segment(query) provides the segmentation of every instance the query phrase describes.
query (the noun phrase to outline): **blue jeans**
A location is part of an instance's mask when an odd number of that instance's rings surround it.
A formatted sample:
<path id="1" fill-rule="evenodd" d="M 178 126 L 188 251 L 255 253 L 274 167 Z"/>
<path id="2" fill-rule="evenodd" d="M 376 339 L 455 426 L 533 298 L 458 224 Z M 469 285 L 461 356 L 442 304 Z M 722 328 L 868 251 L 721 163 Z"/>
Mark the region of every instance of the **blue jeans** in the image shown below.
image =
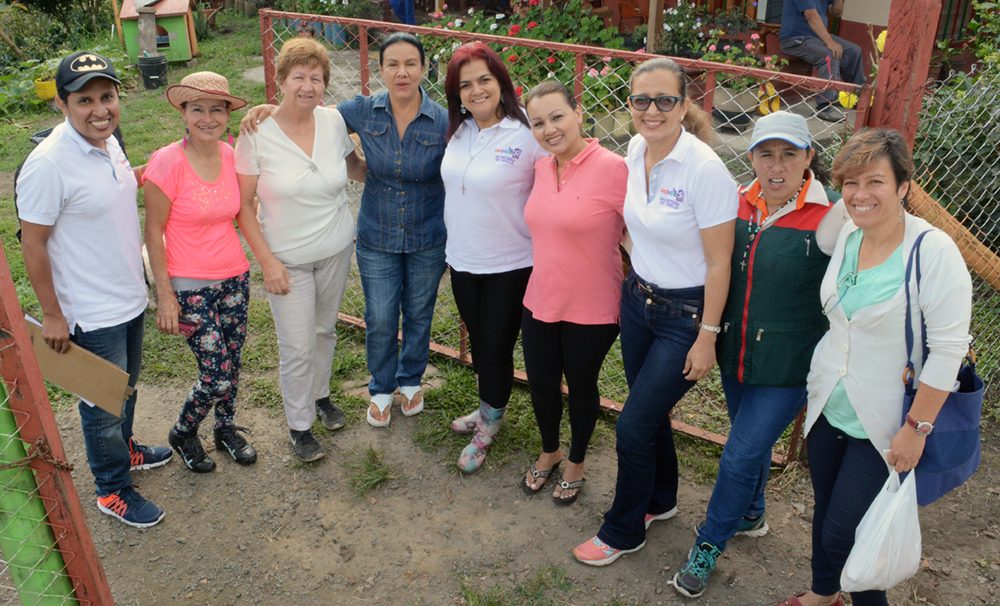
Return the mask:
<path id="1" fill-rule="evenodd" d="M 722 386 L 725 393 L 731 428 L 719 465 L 719 471 L 708 507 L 706 523 L 699 530 L 697 544 L 707 542 L 724 552 L 728 540 L 734 536 L 744 515 L 755 518 L 763 514 L 765 509 L 765 486 L 768 478 L 773 445 L 805 405 L 806 388 L 786 388 L 761 385 L 746 385 L 738 381 L 734 375 L 721 374 Z"/>
<path id="2" fill-rule="evenodd" d="M 445 245 L 410 253 L 394 253 L 366 248 L 358 241 L 356 252 L 365 298 L 366 346 L 369 372 L 373 375 L 368 388 L 372 396 L 393 393 L 397 387 L 419 386 L 428 361 L 431 326 L 438 288 L 445 269 Z M 402 316 L 402 352 L 398 343 L 400 313 Z"/>
<path id="3" fill-rule="evenodd" d="M 830 424 L 821 414 L 811 429 L 807 440 L 809 465 L 815 498 L 812 534 L 812 591 L 820 595 L 832 595 L 840 590 L 840 577 L 847 558 L 854 544 L 857 527 L 873 501 L 880 492 L 889 474 L 888 468 L 880 453 L 869 440 L 853 438 Z M 888 606 L 886 591 L 851 592 L 852 603 L 856 606 Z"/>
<path id="4" fill-rule="evenodd" d="M 618 469 L 615 499 L 598 534 L 601 540 L 616 549 L 633 549 L 645 541 L 645 514 L 662 514 L 676 506 L 678 479 L 678 467 L 669 414 L 673 407 L 695 383 L 684 378 L 683 371 L 688 353 L 697 338 L 704 291 L 703 287 L 669 290 L 655 289 L 656 300 L 641 292 L 634 272 L 623 284 L 620 320 L 623 364 L 630 392 L 616 426 Z"/>
<path id="5" fill-rule="evenodd" d="M 128 440 L 133 436 L 133 421 L 137 392 L 125 400 L 122 417 L 117 417 L 96 406 L 90 406 L 82 401 L 78 405 L 80 413 L 87 457 L 97 488 L 96 493 L 101 498 L 132 484 L 130 473 L 131 462 Z M 86 332 L 77 327 L 71 338 L 72 342 L 125 370 L 129 375 L 128 386 L 135 388 L 141 365 L 145 318 L 144 313 L 122 324 Z"/>

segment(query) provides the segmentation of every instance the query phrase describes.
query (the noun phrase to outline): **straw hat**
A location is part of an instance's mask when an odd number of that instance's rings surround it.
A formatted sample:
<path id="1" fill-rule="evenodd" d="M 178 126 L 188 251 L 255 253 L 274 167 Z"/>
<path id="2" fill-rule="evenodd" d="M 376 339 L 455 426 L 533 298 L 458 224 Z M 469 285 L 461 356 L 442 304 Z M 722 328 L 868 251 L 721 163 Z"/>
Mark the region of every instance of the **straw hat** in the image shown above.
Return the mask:
<path id="1" fill-rule="evenodd" d="M 247 105 L 247 101 L 229 94 L 229 88 L 227 78 L 212 72 L 196 72 L 188 75 L 182 79 L 181 84 L 170 86 L 166 93 L 168 101 L 176 108 L 181 109 L 181 104 L 201 99 L 216 99 L 230 102 L 230 110 L 237 110 Z"/>

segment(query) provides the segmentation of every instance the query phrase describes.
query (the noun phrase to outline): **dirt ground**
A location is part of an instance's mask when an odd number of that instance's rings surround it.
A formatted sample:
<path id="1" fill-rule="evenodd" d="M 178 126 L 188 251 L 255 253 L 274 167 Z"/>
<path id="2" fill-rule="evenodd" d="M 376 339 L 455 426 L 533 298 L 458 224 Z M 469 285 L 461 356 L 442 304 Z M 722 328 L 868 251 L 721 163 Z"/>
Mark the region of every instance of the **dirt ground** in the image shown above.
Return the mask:
<path id="1" fill-rule="evenodd" d="M 140 532 L 97 512 L 76 411 L 61 412 L 57 416 L 94 540 L 118 604 L 144 605 L 159 604 L 463 604 L 460 581 L 477 588 L 520 585 L 548 567 L 562 568 L 573 584 L 567 592 L 549 592 L 558 604 L 676 604 L 684 601 L 668 583 L 694 541 L 694 527 L 703 516 L 711 488 L 682 478 L 678 517 L 652 525 L 645 548 L 604 569 L 578 565 L 569 550 L 594 534 L 613 499 L 616 457 L 609 444 L 588 456 L 588 482 L 577 504 L 560 508 L 546 496 L 525 497 L 516 485 L 531 455 L 525 453 L 523 463 L 469 477 L 453 476 L 449 460 L 421 451 L 409 439 L 415 423 L 396 412 L 388 432 L 356 422 L 321 440 L 329 456 L 311 467 L 296 462 L 282 416 L 269 417 L 266 408 L 242 410 L 240 421 L 253 429 L 252 442 L 260 452 L 257 464 L 243 469 L 218 452 L 216 472 L 197 476 L 175 459 L 163 468 L 133 474 L 142 492 L 168 512 L 162 524 Z M 921 511 L 925 565 L 916 577 L 891 591 L 892 604 L 1000 605 L 996 582 L 1000 568 L 1000 494 L 998 441 L 994 435 L 984 445 L 982 467 L 966 486 Z M 762 539 L 735 538 L 713 574 L 714 581 L 699 603 L 713 605 L 771 604 L 808 587 L 811 501 L 805 473 L 800 469 L 793 480 L 777 478 L 780 494 L 772 490 L 767 515 L 772 531 Z M 140 386 L 135 432 L 143 443 L 163 444 L 186 390 Z M 384 450 L 400 477 L 360 501 L 348 489 L 344 464 L 352 452 L 372 444 Z"/>

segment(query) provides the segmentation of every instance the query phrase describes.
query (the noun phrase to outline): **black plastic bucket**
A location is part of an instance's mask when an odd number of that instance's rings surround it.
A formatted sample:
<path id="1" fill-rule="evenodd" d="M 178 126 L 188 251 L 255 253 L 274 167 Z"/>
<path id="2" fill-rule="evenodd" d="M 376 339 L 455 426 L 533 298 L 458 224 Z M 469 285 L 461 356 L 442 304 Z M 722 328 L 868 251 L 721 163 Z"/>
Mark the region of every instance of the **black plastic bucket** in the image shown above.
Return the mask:
<path id="1" fill-rule="evenodd" d="M 150 56 L 138 56 L 138 65 L 143 81 L 144 87 L 148 90 L 154 90 L 158 88 L 167 86 L 167 70 L 168 64 L 166 55 L 162 54 L 158 54 Z"/>

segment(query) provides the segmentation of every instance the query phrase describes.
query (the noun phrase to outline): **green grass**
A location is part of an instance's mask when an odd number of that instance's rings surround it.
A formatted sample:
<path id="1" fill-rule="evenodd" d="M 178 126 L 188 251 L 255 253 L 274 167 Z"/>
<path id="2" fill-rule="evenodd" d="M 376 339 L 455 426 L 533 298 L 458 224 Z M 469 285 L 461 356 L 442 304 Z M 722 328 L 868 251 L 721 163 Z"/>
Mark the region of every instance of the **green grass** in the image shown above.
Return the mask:
<path id="1" fill-rule="evenodd" d="M 362 453 L 353 452 L 348 456 L 345 465 L 349 482 L 355 495 L 359 499 L 363 498 L 370 491 L 398 477 L 394 468 L 386 460 L 385 451 L 369 444 Z"/>
<path id="2" fill-rule="evenodd" d="M 506 587 L 498 583 L 485 587 L 478 586 L 474 576 L 464 576 L 459 579 L 460 587 L 459 595 L 468 606 L 553 606 L 569 603 L 565 601 L 566 595 L 574 589 L 572 580 L 567 576 L 564 570 L 558 567 L 550 567 L 539 571 L 523 582 L 513 587 Z"/>
<path id="3" fill-rule="evenodd" d="M 270 417 L 274 417 L 284 412 L 280 385 L 276 376 L 260 376 L 243 377 L 243 391 L 247 396 L 247 405 L 266 408 Z"/>

